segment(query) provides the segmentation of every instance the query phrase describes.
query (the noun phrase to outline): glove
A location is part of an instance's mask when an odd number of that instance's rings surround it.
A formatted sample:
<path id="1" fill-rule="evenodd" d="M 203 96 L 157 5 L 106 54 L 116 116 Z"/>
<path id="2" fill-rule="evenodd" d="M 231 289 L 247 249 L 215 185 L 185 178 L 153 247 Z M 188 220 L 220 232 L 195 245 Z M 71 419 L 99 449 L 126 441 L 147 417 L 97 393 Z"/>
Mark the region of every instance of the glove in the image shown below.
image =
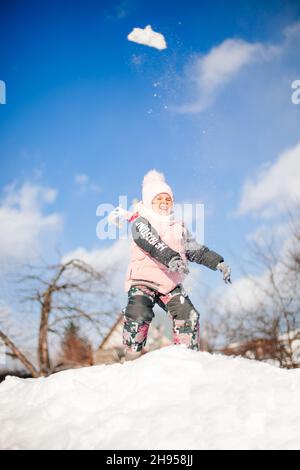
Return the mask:
<path id="1" fill-rule="evenodd" d="M 183 259 L 179 256 L 174 256 L 170 261 L 168 265 L 169 270 L 173 272 L 175 272 L 187 274 L 189 273 L 189 271 L 186 264 Z"/>
<path id="2" fill-rule="evenodd" d="M 217 265 L 217 269 L 221 271 L 223 275 L 223 279 L 227 285 L 227 283 L 232 283 L 231 278 L 231 269 L 228 265 L 223 262 L 222 262 Z"/>

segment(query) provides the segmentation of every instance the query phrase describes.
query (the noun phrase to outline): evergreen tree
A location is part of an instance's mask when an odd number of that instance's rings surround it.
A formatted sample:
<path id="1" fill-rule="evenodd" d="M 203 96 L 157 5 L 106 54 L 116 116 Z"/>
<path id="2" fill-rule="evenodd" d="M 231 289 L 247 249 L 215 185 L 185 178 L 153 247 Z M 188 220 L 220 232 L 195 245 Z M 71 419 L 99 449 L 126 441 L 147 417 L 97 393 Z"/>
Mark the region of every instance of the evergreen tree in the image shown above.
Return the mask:
<path id="1" fill-rule="evenodd" d="M 62 353 L 60 358 L 61 362 L 65 364 L 76 365 L 93 365 L 93 360 L 92 347 L 90 343 L 86 338 L 81 336 L 79 326 L 74 323 L 73 321 L 69 321 L 65 328 L 63 337 L 61 345 Z"/>

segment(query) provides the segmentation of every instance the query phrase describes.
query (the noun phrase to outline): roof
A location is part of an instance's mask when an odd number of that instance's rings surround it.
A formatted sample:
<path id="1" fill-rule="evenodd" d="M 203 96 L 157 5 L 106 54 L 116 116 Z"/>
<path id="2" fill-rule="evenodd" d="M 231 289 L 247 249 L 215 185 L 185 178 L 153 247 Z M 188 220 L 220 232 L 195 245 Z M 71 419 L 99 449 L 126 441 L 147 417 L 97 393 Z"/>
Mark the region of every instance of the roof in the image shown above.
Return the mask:
<path id="1" fill-rule="evenodd" d="M 98 349 L 107 349 L 119 347 L 123 347 L 123 331 L 124 315 L 120 314 L 115 322 L 107 334 L 99 345 Z M 149 329 L 148 338 L 147 342 L 149 346 L 159 343 L 160 347 L 171 345 L 172 341 L 163 334 L 163 326 L 155 327 L 151 324 Z"/>

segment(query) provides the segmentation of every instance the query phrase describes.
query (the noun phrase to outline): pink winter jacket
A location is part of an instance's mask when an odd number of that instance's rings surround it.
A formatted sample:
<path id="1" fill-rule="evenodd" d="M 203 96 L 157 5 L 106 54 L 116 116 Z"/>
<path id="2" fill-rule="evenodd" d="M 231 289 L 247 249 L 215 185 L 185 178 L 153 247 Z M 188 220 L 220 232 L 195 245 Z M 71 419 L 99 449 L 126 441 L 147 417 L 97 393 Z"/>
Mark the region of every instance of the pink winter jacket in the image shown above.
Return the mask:
<path id="1" fill-rule="evenodd" d="M 175 288 L 177 285 L 182 283 L 186 275 L 181 273 L 172 272 L 165 266 L 153 258 L 146 252 L 137 246 L 133 240 L 131 251 L 131 259 L 128 267 L 125 284 L 125 291 L 129 290 L 133 281 L 146 281 L 152 283 L 159 293 L 166 294 Z M 170 217 L 164 217 L 161 219 L 167 219 L 162 222 L 159 216 L 148 211 L 147 212 L 140 203 L 139 208 L 139 214 L 145 217 L 157 231 L 161 239 L 172 249 L 180 254 L 183 260 L 186 260 L 184 237 L 184 223 L 174 220 Z"/>

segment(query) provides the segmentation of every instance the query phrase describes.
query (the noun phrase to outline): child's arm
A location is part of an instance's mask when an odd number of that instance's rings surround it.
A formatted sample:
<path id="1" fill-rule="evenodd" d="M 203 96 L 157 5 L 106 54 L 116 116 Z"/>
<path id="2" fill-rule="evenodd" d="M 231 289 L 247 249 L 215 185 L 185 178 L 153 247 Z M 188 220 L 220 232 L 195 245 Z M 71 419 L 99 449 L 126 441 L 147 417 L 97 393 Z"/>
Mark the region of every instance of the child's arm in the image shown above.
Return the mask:
<path id="1" fill-rule="evenodd" d="M 161 239 L 157 231 L 149 222 L 146 218 L 140 216 L 134 220 L 132 227 L 132 232 L 133 238 L 136 244 L 153 258 L 167 267 L 172 271 L 188 273 L 188 270 L 179 253 L 175 251 L 165 243 Z"/>
<path id="2" fill-rule="evenodd" d="M 185 227 L 185 246 L 187 259 L 190 261 L 205 265 L 207 267 L 213 270 L 219 270 L 222 272 L 225 283 L 231 283 L 231 270 L 229 266 L 224 263 L 224 258 L 220 255 L 204 245 L 200 245 L 194 238 L 189 231 Z"/>
<path id="3" fill-rule="evenodd" d="M 209 268 L 213 270 L 217 270 L 217 265 L 224 261 L 223 257 L 217 253 L 211 250 L 204 245 L 199 244 L 186 228 L 185 239 L 185 243 L 186 255 L 189 261 L 199 263 L 197 264 L 202 264 Z"/>

